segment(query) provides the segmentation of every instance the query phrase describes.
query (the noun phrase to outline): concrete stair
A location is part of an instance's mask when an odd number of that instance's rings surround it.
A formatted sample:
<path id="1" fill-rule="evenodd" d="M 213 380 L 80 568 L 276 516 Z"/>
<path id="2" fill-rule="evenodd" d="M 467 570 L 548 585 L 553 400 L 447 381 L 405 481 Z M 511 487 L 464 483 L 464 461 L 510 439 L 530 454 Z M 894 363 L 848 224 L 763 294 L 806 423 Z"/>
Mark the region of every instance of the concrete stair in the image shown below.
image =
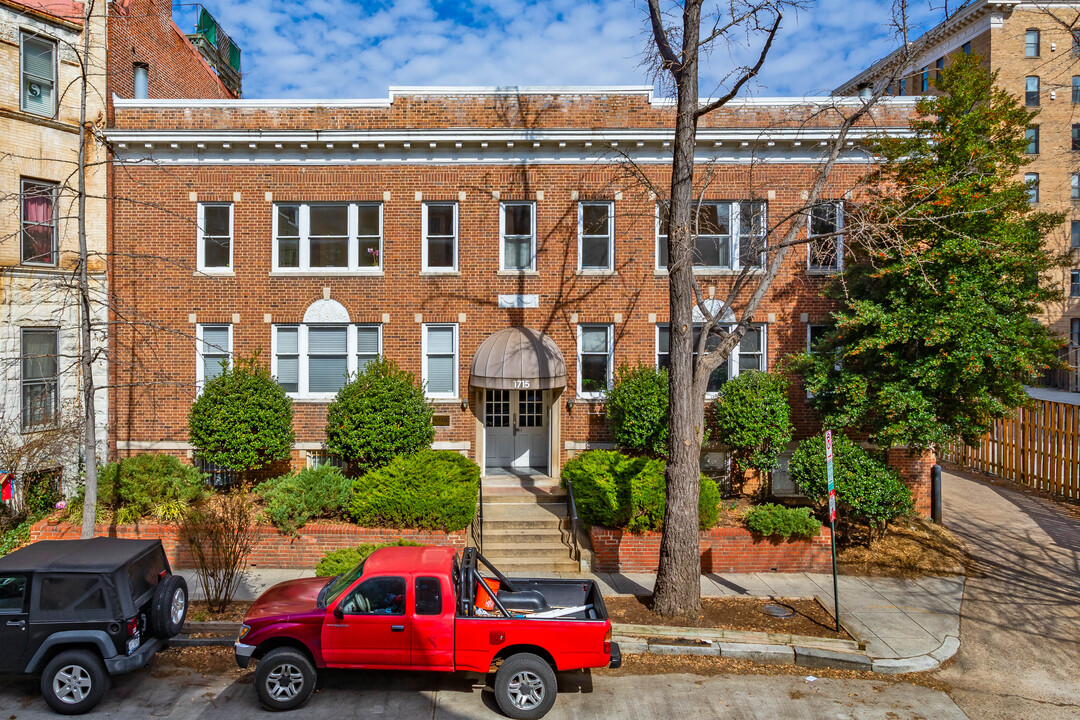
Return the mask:
<path id="1" fill-rule="evenodd" d="M 522 477 L 509 475 L 484 477 L 484 494 L 483 555 L 502 571 L 509 574 L 524 575 L 539 573 L 577 572 L 580 564 L 572 558 L 571 540 L 566 508 L 566 494 L 563 488 L 545 476 L 533 475 Z"/>

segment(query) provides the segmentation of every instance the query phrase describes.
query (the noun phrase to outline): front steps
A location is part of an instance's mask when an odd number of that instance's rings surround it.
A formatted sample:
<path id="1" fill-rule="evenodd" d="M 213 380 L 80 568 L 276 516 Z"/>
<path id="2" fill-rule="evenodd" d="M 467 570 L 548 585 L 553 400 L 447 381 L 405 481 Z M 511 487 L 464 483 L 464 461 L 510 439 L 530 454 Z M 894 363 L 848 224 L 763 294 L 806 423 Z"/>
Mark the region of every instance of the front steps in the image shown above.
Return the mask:
<path id="1" fill-rule="evenodd" d="M 484 517 L 482 554 L 502 571 L 509 574 L 526 575 L 533 573 L 579 572 L 579 564 L 572 556 L 572 545 L 567 514 L 565 490 L 555 481 L 542 475 L 516 476 L 493 475 L 483 478 Z"/>

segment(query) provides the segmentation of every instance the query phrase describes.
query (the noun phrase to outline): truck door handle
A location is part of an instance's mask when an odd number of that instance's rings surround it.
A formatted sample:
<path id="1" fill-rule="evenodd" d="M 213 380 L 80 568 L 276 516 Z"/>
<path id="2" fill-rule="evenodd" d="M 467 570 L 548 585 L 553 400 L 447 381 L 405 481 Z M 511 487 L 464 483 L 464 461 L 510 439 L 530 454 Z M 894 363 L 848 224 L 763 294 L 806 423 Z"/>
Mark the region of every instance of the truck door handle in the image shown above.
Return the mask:
<path id="1" fill-rule="evenodd" d="M 23 620 L 13 621 L 10 620 L 5 624 L 10 627 L 24 627 L 27 621 Z"/>
<path id="2" fill-rule="evenodd" d="M 392 625 L 391 628 L 391 632 L 404 632 L 405 626 L 403 625 Z"/>

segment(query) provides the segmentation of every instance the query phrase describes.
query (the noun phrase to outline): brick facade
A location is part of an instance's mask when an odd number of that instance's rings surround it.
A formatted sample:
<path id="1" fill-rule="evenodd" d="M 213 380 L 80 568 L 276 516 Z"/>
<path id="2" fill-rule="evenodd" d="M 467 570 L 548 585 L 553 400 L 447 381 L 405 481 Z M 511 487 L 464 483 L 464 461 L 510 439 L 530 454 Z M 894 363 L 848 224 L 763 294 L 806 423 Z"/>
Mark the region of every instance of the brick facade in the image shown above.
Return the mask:
<path id="1" fill-rule="evenodd" d="M 903 481 L 912 492 L 916 513 L 924 517 L 929 517 L 931 509 L 930 484 L 931 469 L 937 460 L 934 452 L 916 453 L 910 452 L 905 448 L 891 448 L 886 455 L 889 465 L 898 471 Z"/>
<path id="2" fill-rule="evenodd" d="M 825 527 L 815 538 L 783 540 L 778 538 L 763 538 L 741 528 L 720 527 L 699 533 L 699 552 L 702 573 L 801 572 L 825 572 L 831 570 L 830 531 Z M 590 531 L 595 561 L 594 572 L 639 573 L 655 573 L 658 567 L 661 533 L 652 531 L 638 536 L 621 530 L 592 525 Z"/>

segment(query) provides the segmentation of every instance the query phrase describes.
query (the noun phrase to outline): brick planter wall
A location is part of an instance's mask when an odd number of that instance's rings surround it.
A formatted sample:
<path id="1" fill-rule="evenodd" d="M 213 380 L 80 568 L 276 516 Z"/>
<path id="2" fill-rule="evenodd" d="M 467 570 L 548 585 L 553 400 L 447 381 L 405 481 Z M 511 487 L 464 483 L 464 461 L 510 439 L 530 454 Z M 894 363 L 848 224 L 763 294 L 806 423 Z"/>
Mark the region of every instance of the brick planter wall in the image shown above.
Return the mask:
<path id="1" fill-rule="evenodd" d="M 911 490 L 917 514 L 923 517 L 929 517 L 931 509 L 931 468 L 936 462 L 936 456 L 931 452 L 916 454 L 910 452 L 905 448 L 890 448 L 887 454 L 887 463 L 898 472 L 905 485 Z"/>
<path id="2" fill-rule="evenodd" d="M 743 528 L 714 528 L 699 534 L 699 549 L 702 573 L 793 572 L 831 572 L 830 539 L 829 529 L 825 528 L 814 538 L 785 540 L 758 536 Z M 661 533 L 652 531 L 639 536 L 620 530 L 599 526 L 592 526 L 590 532 L 595 558 L 595 572 L 648 573 L 657 572 Z"/>
<path id="3" fill-rule="evenodd" d="M 400 538 L 431 545 L 451 545 L 460 549 L 466 546 L 467 531 L 448 532 L 399 529 L 362 528 L 345 524 L 308 524 L 302 528 L 299 536 L 294 537 L 281 534 L 275 527 L 262 525 L 258 526 L 259 540 L 249 559 L 250 566 L 264 568 L 312 569 L 326 552 L 365 543 L 391 542 Z M 141 539 L 161 539 L 172 566 L 176 568 L 189 568 L 193 566 L 192 558 L 179 541 L 175 526 L 152 523 L 135 525 L 97 525 L 95 535 L 102 536 Z M 67 539 L 79 539 L 81 527 L 66 523 L 55 523 L 45 519 L 35 524 L 31 531 L 31 541 Z"/>

